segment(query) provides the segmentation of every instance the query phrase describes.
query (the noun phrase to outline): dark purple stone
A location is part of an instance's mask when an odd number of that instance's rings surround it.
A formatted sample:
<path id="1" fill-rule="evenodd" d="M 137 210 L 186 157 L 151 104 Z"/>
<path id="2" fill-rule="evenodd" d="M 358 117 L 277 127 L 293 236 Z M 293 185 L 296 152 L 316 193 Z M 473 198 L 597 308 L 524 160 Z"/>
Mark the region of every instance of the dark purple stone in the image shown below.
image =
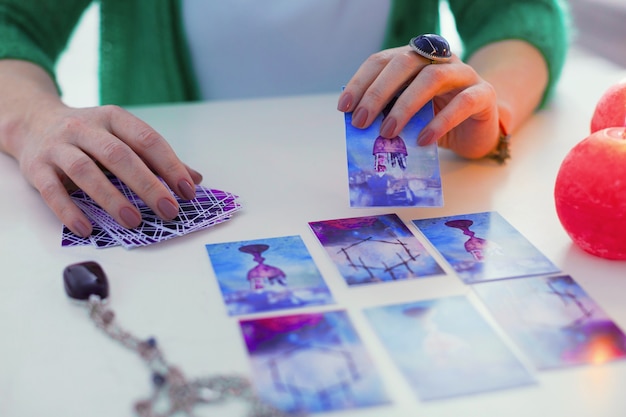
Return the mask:
<path id="1" fill-rule="evenodd" d="M 162 387 L 165 383 L 166 381 L 166 377 L 159 373 L 155 372 L 152 376 L 152 380 L 153 384 L 157 387 Z"/>
<path id="2" fill-rule="evenodd" d="M 412 38 L 410 43 L 414 50 L 423 56 L 430 59 L 446 61 L 452 56 L 449 44 L 446 39 L 441 36 L 434 34 L 425 34 Z"/>
<path id="3" fill-rule="evenodd" d="M 90 261 L 70 265 L 65 268 L 63 274 L 65 291 L 69 297 L 80 300 L 86 300 L 92 295 L 96 295 L 103 299 L 107 298 L 109 293 L 108 281 L 102 268 L 97 262 Z"/>

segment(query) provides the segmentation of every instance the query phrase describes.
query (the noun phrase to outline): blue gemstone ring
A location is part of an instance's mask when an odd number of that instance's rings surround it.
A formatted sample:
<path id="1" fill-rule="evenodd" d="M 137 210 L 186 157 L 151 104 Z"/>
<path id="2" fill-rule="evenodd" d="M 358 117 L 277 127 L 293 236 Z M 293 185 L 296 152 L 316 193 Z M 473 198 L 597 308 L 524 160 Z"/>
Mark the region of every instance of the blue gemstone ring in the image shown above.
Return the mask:
<path id="1" fill-rule="evenodd" d="M 441 36 L 434 34 L 425 34 L 412 38 L 409 43 L 409 44 L 413 51 L 431 61 L 431 63 L 443 63 L 449 61 L 452 55 L 448 41 Z"/>

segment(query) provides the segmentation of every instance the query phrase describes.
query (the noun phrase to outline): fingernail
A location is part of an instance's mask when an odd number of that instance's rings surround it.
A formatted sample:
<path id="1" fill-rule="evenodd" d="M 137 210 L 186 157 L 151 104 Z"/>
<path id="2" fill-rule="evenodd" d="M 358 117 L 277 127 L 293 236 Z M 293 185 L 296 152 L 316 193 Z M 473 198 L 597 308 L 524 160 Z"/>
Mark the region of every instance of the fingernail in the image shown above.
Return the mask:
<path id="1" fill-rule="evenodd" d="M 383 122 L 381 126 L 380 133 L 380 135 L 386 138 L 391 138 L 395 136 L 394 134 L 397 124 L 396 120 L 392 117 L 386 117 Z"/>
<path id="2" fill-rule="evenodd" d="M 195 189 L 187 180 L 183 179 L 184 180 L 179 181 L 178 186 L 179 190 L 182 195 L 180 196 L 187 200 L 191 200 L 195 198 L 196 192 L 195 194 Z"/>
<path id="3" fill-rule="evenodd" d="M 190 173 L 195 184 L 199 184 L 202 182 L 203 178 L 202 174 L 195 170 L 190 168 Z"/>
<path id="4" fill-rule="evenodd" d="M 176 205 L 168 199 L 164 198 L 157 203 L 158 210 L 162 213 L 164 218 L 171 219 L 175 218 L 178 214 L 178 209 Z"/>
<path id="5" fill-rule="evenodd" d="M 352 125 L 358 128 L 364 128 L 368 118 L 368 113 L 367 109 L 361 107 L 356 110 L 353 115 L 352 120 Z"/>
<path id="6" fill-rule="evenodd" d="M 80 221 L 77 221 L 73 223 L 73 230 L 75 230 L 79 236 L 86 238 L 87 237 L 91 235 L 91 228 L 87 226 L 87 225 Z"/>
<path id="7" fill-rule="evenodd" d="M 139 226 L 141 222 L 141 218 L 139 214 L 134 210 L 128 207 L 123 207 L 120 211 L 119 215 L 127 227 L 132 228 Z"/>
<path id="8" fill-rule="evenodd" d="M 352 103 L 353 98 L 351 94 L 349 93 L 342 93 L 342 94 L 339 99 L 337 109 L 340 111 L 344 112 L 348 111 Z"/>
<path id="9" fill-rule="evenodd" d="M 425 146 L 431 144 L 433 140 L 434 134 L 433 130 L 427 129 L 423 129 L 418 136 L 417 143 L 420 146 Z"/>

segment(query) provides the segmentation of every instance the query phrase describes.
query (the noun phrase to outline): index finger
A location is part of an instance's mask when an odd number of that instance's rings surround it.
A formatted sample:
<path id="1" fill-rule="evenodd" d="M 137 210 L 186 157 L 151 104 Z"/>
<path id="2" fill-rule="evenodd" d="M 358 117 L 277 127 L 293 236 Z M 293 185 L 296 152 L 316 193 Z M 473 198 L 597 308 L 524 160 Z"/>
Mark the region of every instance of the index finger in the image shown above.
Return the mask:
<path id="1" fill-rule="evenodd" d="M 375 54 L 362 65 L 346 87 L 340 98 L 339 105 L 341 111 L 353 111 L 353 125 L 359 128 L 364 128 L 370 125 L 375 118 L 392 99 L 410 83 L 429 62 L 406 47 L 401 47 Z"/>

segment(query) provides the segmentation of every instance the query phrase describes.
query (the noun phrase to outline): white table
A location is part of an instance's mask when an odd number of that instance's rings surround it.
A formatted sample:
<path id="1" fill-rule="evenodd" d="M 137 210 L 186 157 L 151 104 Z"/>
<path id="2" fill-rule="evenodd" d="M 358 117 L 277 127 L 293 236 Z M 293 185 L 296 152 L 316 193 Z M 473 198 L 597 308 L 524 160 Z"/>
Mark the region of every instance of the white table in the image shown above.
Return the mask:
<path id="1" fill-rule="evenodd" d="M 330 95 L 138 108 L 133 110 L 168 138 L 183 159 L 204 174 L 206 185 L 240 194 L 244 208 L 224 225 L 143 249 L 60 248 L 61 225 L 20 175 L 15 162 L 0 154 L 0 215 L 2 271 L 0 281 L 0 417 L 53 416 L 107 417 L 130 415 L 133 401 L 148 394 L 151 385 L 144 365 L 135 355 L 107 339 L 63 293 L 62 268 L 71 263 L 94 259 L 105 268 L 111 284 L 111 304 L 121 324 L 137 336 L 156 336 L 169 359 L 193 376 L 215 373 L 248 373 L 250 368 L 235 318 L 227 316 L 204 244 L 300 234 L 341 307 L 356 312 L 370 304 L 392 303 L 468 293 L 468 288 L 453 276 L 399 282 L 371 287 L 347 288 L 311 232 L 306 222 L 394 211 L 407 223 L 414 219 L 492 210 L 498 211 L 561 269 L 573 276 L 622 328 L 626 328 L 626 263 L 595 258 L 574 247 L 557 220 L 553 198 L 554 181 L 561 161 L 571 146 L 585 137 L 595 102 L 606 88 L 626 75 L 626 70 L 572 51 L 554 102 L 514 135 L 512 160 L 504 167 L 486 161 L 468 163 L 443 150 L 440 154 L 445 203 L 444 208 L 356 209 L 348 208 L 343 118 L 335 109 L 336 95 Z M 394 368 L 368 327 L 356 313 L 354 323 L 380 369 L 395 404 L 387 407 L 328 414 L 351 416 L 582 416 L 623 417 L 626 410 L 626 361 L 536 373 L 538 385 L 432 402 L 418 402 Z M 241 415 L 241 408 L 227 407 L 213 415 Z"/>

